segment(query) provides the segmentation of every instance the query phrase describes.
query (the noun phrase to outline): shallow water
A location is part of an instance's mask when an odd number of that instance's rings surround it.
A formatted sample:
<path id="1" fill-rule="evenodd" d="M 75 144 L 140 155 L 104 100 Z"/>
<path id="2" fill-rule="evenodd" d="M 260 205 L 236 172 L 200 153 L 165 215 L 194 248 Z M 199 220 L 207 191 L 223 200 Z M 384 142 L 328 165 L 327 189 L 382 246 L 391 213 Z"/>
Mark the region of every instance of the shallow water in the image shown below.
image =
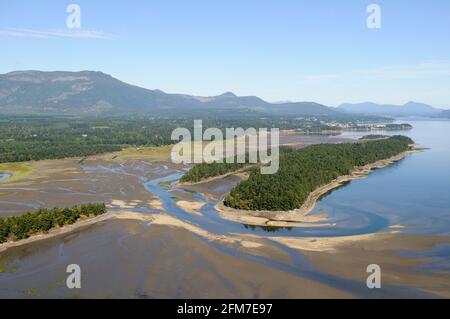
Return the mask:
<path id="1" fill-rule="evenodd" d="M 450 121 L 408 120 L 414 127 L 412 131 L 392 132 L 386 132 L 382 134 L 401 134 L 411 137 L 417 144 L 428 149 L 420 153 L 414 154 L 393 165 L 373 172 L 368 179 L 360 180 L 355 180 L 345 187 L 338 189 L 320 201 L 313 212 L 325 211 L 332 216 L 351 214 L 355 211 L 361 211 L 373 213 L 380 217 L 388 220 L 390 225 L 401 224 L 406 226 L 402 231 L 421 234 L 450 235 Z"/>
<path id="2" fill-rule="evenodd" d="M 340 216 L 333 218 L 333 222 L 337 223 L 337 226 L 329 227 L 311 227 L 277 228 L 250 227 L 237 222 L 222 219 L 214 207 L 217 202 L 204 199 L 200 194 L 194 193 L 196 197 L 206 202 L 205 206 L 201 209 L 202 216 L 193 215 L 185 211 L 176 205 L 176 198 L 173 193 L 169 192 L 169 188 L 159 185 L 162 183 L 179 179 L 183 173 L 176 173 L 166 177 L 150 181 L 144 185 L 146 189 L 160 198 L 167 213 L 177 218 L 199 226 L 204 229 L 216 234 L 225 235 L 232 233 L 239 234 L 258 233 L 267 236 L 285 236 L 308 237 L 319 237 L 342 236 L 362 234 L 375 232 L 388 227 L 388 221 L 384 218 L 370 212 L 353 210 L 350 217 L 344 219 Z M 351 217 L 352 223 L 347 222 Z"/>

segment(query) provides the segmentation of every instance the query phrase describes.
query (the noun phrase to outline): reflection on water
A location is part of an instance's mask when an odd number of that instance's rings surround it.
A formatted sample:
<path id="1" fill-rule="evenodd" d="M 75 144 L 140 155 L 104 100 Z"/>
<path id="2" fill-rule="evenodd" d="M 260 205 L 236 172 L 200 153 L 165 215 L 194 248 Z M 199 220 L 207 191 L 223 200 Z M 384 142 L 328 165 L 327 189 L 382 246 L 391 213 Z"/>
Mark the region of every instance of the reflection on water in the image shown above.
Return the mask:
<path id="1" fill-rule="evenodd" d="M 246 224 L 242 224 L 246 230 L 255 230 L 259 229 L 264 231 L 267 232 L 279 232 L 284 230 L 291 231 L 292 231 L 293 227 L 288 227 L 270 226 L 259 226 Z"/>

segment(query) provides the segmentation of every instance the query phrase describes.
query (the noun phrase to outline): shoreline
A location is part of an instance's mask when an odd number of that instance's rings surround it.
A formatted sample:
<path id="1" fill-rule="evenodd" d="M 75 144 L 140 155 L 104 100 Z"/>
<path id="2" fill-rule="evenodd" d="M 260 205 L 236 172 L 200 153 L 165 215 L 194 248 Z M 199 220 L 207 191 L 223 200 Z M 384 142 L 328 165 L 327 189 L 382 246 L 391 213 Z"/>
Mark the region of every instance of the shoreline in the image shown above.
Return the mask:
<path id="1" fill-rule="evenodd" d="M 410 155 L 425 150 L 415 145 L 411 145 L 411 150 L 405 151 L 389 158 L 385 159 L 360 167 L 356 167 L 347 175 L 340 176 L 334 180 L 327 184 L 320 186 L 310 193 L 308 197 L 301 207 L 290 211 L 261 211 L 236 209 L 228 207 L 223 204 L 223 198 L 214 206 L 222 218 L 239 222 L 248 221 L 250 225 L 261 226 L 280 226 L 280 223 L 286 223 L 281 226 L 285 226 L 301 227 L 305 223 L 311 223 L 328 220 L 322 216 L 307 216 L 315 207 L 318 201 L 325 195 L 331 191 L 340 187 L 344 184 L 356 179 L 360 179 L 367 178 L 370 173 L 374 170 L 386 167 L 405 158 Z M 329 224 L 322 224 L 325 226 L 329 226 Z M 317 220 L 312 217 L 319 217 Z"/>
<path id="2" fill-rule="evenodd" d="M 234 209 L 223 206 L 223 199 L 215 205 L 215 208 L 222 218 L 251 225 L 260 226 L 287 227 L 323 227 L 335 226 L 326 222 L 329 218 L 324 214 L 308 216 L 309 212 L 314 208 L 317 202 L 323 195 L 349 181 L 355 179 L 366 178 L 369 173 L 374 169 L 383 168 L 406 157 L 411 154 L 421 151 L 422 148 L 414 147 L 412 150 L 406 151 L 387 159 L 381 160 L 365 166 L 355 168 L 351 174 L 339 177 L 330 183 L 322 186 L 318 188 L 310 194 L 304 204 L 298 209 L 286 212 L 268 211 L 247 211 Z M 126 210 L 120 211 L 108 212 L 102 215 L 81 220 L 71 225 L 53 229 L 44 234 L 37 234 L 25 239 L 17 241 L 11 241 L 0 244 L 0 254 L 11 248 L 24 245 L 74 231 L 81 228 L 114 218 L 122 219 L 126 218 L 131 219 L 146 220 L 158 224 L 158 220 L 163 216 L 165 220 L 169 217 L 162 213 L 162 215 L 154 214 L 145 215 L 140 213 L 127 214 Z M 191 225 L 184 225 L 185 223 L 181 221 L 175 223 L 171 220 L 170 224 L 180 226 L 198 234 L 205 234 Z M 121 209 L 125 209 L 129 207 L 121 207 Z M 197 211 L 200 207 L 195 207 Z"/>
<path id="3" fill-rule="evenodd" d="M 74 224 L 54 229 L 45 234 L 34 235 L 26 239 L 13 242 L 7 242 L 0 245 L 0 255 L 11 249 L 46 240 L 51 239 L 60 235 L 64 235 L 83 230 L 83 228 L 91 226 L 101 222 L 115 220 L 126 220 L 135 221 L 181 229 L 183 229 L 200 237 L 209 242 L 217 242 L 223 245 L 227 245 L 235 247 L 237 245 L 242 249 L 251 250 L 255 254 L 259 255 L 271 250 L 269 246 L 266 245 L 264 236 L 253 234 L 237 234 L 231 233 L 227 236 L 214 234 L 194 224 L 189 223 L 163 213 L 155 214 L 147 214 L 126 210 L 121 210 L 83 220 Z M 312 252 L 333 253 L 342 246 L 348 245 L 360 241 L 369 241 L 390 238 L 393 236 L 400 235 L 397 230 L 391 230 L 386 232 L 347 236 L 325 237 L 272 237 L 271 240 L 290 248 L 306 252 Z"/>
<path id="4" fill-rule="evenodd" d="M 234 175 L 240 176 L 245 175 L 246 172 L 247 174 L 247 170 L 250 169 L 256 165 L 248 165 L 238 170 L 226 173 L 221 175 L 209 177 L 205 179 L 203 179 L 197 182 L 181 182 L 178 180 L 175 184 L 175 186 L 181 187 L 186 186 L 193 186 L 200 185 L 213 181 L 219 180 L 226 177 Z"/>
<path id="5" fill-rule="evenodd" d="M 73 224 L 51 229 L 48 233 L 44 233 L 36 234 L 32 235 L 28 238 L 16 241 L 9 241 L 4 243 L 0 243 L 0 253 L 4 252 L 11 248 L 20 246 L 43 240 L 54 237 L 58 235 L 69 233 L 83 227 L 92 225 L 102 221 L 104 221 L 114 217 L 114 214 L 107 212 L 107 213 L 94 217 L 84 219 L 78 221 Z"/>
<path id="6" fill-rule="evenodd" d="M 33 235 L 25 239 L 17 241 L 11 241 L 0 244 L 0 254 L 7 252 L 9 249 L 19 247 L 49 239 L 81 230 L 85 227 L 91 226 L 103 221 L 116 220 L 128 220 L 144 222 L 152 224 L 178 228 L 186 230 L 209 241 L 216 241 L 226 245 L 234 245 L 238 244 L 246 249 L 250 249 L 263 248 L 263 244 L 259 242 L 261 238 L 250 235 L 240 235 L 230 234 L 229 236 L 217 235 L 199 227 L 163 213 L 148 214 L 126 210 L 111 212 L 95 217 L 87 219 L 59 228 L 52 229 L 48 233 L 44 233 Z"/>
<path id="7" fill-rule="evenodd" d="M 449 297 L 449 281 L 444 275 L 419 271 L 417 267 L 428 264 L 430 260 L 424 257 L 417 258 L 400 256 L 398 252 L 407 251 L 418 252 L 429 251 L 438 245 L 450 242 L 450 238 L 438 236 L 403 234 L 392 231 L 388 232 L 343 237 L 319 238 L 274 238 L 268 241 L 263 237 L 256 235 L 239 236 L 231 234 L 225 237 L 207 232 L 170 216 L 160 214 L 150 215 L 124 210 L 113 213 L 114 217 L 96 227 L 80 229 L 72 234 L 54 238 L 43 244 L 45 251 L 58 248 L 61 242 L 70 241 L 64 248 L 65 256 L 81 258 L 80 264 L 86 260 L 88 281 L 99 280 L 90 286 L 96 287 L 103 282 L 103 271 L 112 263 L 118 267 L 116 274 L 126 274 L 125 279 L 137 274 L 133 282 L 142 283 L 141 268 L 130 267 L 130 263 L 142 265 L 140 261 L 145 260 L 147 289 L 152 291 L 154 287 L 160 287 L 160 277 L 164 280 L 174 280 L 173 290 L 164 295 L 176 296 L 179 285 L 178 277 L 174 279 L 172 273 L 179 271 L 179 263 L 188 264 L 198 261 L 198 267 L 213 261 L 210 268 L 215 270 L 205 278 L 197 280 L 199 291 L 204 291 L 205 286 L 211 287 L 211 274 L 218 274 L 218 287 L 222 287 L 224 275 L 233 283 L 242 283 L 254 288 L 260 294 L 259 285 L 263 281 L 269 293 L 292 286 L 293 280 L 310 280 L 311 284 L 304 289 L 293 289 L 309 297 L 312 283 L 329 285 L 313 277 L 310 278 L 307 273 L 290 273 L 276 265 L 281 264 L 292 265 L 290 249 L 297 251 L 305 256 L 314 271 L 331 275 L 335 277 L 364 283 L 367 277 L 366 268 L 369 260 L 376 260 L 383 268 L 383 284 L 415 289 L 421 292 L 428 292 L 438 296 Z M 48 255 L 42 253 L 38 245 L 14 250 L 5 255 L 7 274 L 3 283 L 8 283 L 17 291 L 24 291 L 32 278 L 44 278 L 43 282 L 35 285 L 39 290 L 39 297 L 48 297 L 47 291 L 59 296 L 60 290 L 49 291 L 47 283 L 56 281 L 61 270 L 65 271 L 67 259 L 58 259 L 52 264 L 53 268 L 48 268 Z M 129 297 L 119 294 L 128 289 L 121 283 L 103 288 L 99 293 L 104 297 L 105 293 Z M 18 269 L 17 273 L 13 274 L 14 262 L 17 258 L 23 262 L 23 267 L 36 264 L 36 260 L 40 261 L 35 268 Z M 236 266 L 236 262 L 247 260 L 232 252 L 248 254 L 250 267 Z M 231 253 L 218 250 L 208 244 L 211 240 L 232 249 Z M 251 256 L 259 256 L 277 264 L 256 263 Z M 272 287 L 267 281 L 268 270 L 275 282 L 281 286 Z M 90 294 L 94 291 L 88 287 L 82 291 L 88 294 L 80 297 L 99 297 Z M 197 264 L 184 268 L 193 270 L 192 276 L 197 277 Z M 295 275 L 280 284 L 282 274 Z M 104 238 L 105 234 L 113 234 L 106 243 L 98 238 Z M 248 277 L 259 273 L 261 275 L 250 283 Z M 345 286 L 336 286 L 337 292 L 346 292 Z M 328 293 L 314 289 L 315 293 L 328 297 Z M 192 250 L 201 258 L 192 259 Z M 210 248 L 206 251 L 196 244 L 205 245 Z M 237 277 L 231 277 L 227 271 L 233 271 Z M 300 261 L 296 266 L 301 270 L 303 265 Z M 278 245 L 286 246 L 289 250 L 280 249 Z M 92 246 L 86 247 L 85 242 L 91 242 Z M 267 266 L 258 271 L 261 264 Z M 155 260 L 160 260 L 161 264 L 155 264 Z M 305 287 L 302 283 L 294 287 Z M 136 290 L 133 284 L 131 290 Z M 150 252 L 156 254 L 146 255 Z"/>

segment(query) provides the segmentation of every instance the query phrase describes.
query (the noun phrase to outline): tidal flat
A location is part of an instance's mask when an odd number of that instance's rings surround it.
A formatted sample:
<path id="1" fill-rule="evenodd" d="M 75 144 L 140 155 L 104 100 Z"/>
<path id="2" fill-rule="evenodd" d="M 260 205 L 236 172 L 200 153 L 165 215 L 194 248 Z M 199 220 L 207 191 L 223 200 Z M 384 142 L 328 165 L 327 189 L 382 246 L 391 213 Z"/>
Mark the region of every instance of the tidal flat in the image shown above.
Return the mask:
<path id="1" fill-rule="evenodd" d="M 31 162 L 32 173 L 20 180 L 4 180 L 0 185 L 0 213 L 5 216 L 41 207 L 68 206 L 92 201 L 108 203 L 109 215 L 93 223 L 79 224 L 66 232 L 54 232 L 29 242 L 20 242 L 0 252 L 0 298 L 7 298 L 217 298 L 348 298 L 449 297 L 450 285 L 447 268 L 430 268 L 426 265 L 442 262 L 442 255 L 436 252 L 436 248 L 450 243 L 446 235 L 408 233 L 410 226 L 403 222 L 400 228 L 398 218 L 386 219 L 384 225 L 362 213 L 335 215 L 333 209 L 324 207 L 321 200 L 310 216 L 320 218 L 319 225 L 260 229 L 250 227 L 243 222 L 224 219 L 214 208 L 222 196 L 240 180 L 241 176 L 230 176 L 201 185 L 182 186 L 175 183 L 186 167 L 171 164 L 169 159 L 147 154 L 140 157 L 133 152 L 133 157 L 112 155 L 94 156 L 83 160 L 77 159 Z M 78 263 L 82 271 L 82 289 L 69 290 L 65 284 L 67 264 Z M 366 266 L 373 263 L 381 265 L 383 289 L 368 290 L 365 281 L 367 277 Z M 325 198 L 324 202 L 356 184 L 369 182 L 371 178 L 355 181 Z M 302 145 L 302 136 L 296 136 L 298 147 L 310 143 L 310 135 Z M 365 225 L 372 223 L 383 226 L 375 231 Z M 375 174 L 375 179 L 381 174 L 382 169 Z M 342 231 L 348 235 L 338 236 Z"/>

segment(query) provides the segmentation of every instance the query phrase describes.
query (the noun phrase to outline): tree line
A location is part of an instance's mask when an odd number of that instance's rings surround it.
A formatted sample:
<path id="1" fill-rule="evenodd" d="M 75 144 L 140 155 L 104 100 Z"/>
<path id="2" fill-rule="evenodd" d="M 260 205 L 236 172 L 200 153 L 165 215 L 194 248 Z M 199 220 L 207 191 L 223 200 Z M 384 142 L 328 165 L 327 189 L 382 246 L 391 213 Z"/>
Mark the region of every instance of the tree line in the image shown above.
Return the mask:
<path id="1" fill-rule="evenodd" d="M 80 218 L 97 216 L 108 212 L 104 203 L 95 203 L 93 204 L 89 204 L 74 206 L 70 208 L 66 208 L 40 209 L 34 212 L 28 212 L 18 216 L 4 217 L 0 217 L 0 243 L 3 243 L 9 240 L 15 241 L 27 238 L 34 234 L 41 233 L 46 233 L 53 228 L 72 224 L 79 220 Z"/>
<path id="2" fill-rule="evenodd" d="M 228 160 L 231 159 L 224 158 L 222 163 L 216 162 L 208 163 L 204 162 L 202 163 L 196 164 L 187 172 L 181 177 L 180 182 L 185 183 L 187 182 L 196 183 L 209 178 L 223 175 L 243 169 L 247 167 L 251 170 L 251 166 L 258 163 L 250 163 L 250 153 L 246 152 L 244 159 L 244 163 L 238 163 L 238 157 L 239 156 L 235 155 L 232 161 Z M 259 154 L 252 153 L 256 158 L 259 163 Z"/>
<path id="3" fill-rule="evenodd" d="M 195 183 L 208 178 L 227 174 L 228 173 L 237 171 L 243 168 L 249 164 L 237 163 L 212 163 L 208 164 L 203 162 L 202 164 L 198 164 L 194 166 L 185 174 L 184 174 L 180 180 L 182 182 L 191 182 Z"/>
<path id="4" fill-rule="evenodd" d="M 104 153 L 118 151 L 127 146 L 153 146 L 168 145 L 178 142 L 171 140 L 171 133 L 175 128 L 182 127 L 193 130 L 193 118 L 133 117 L 112 117 L 94 118 L 35 116 L 0 116 L 0 163 L 87 156 Z M 329 119 L 325 117 L 310 117 L 294 118 L 278 116 L 264 116 L 251 114 L 241 115 L 237 118 L 222 118 L 211 117 L 203 118 L 204 127 L 215 127 L 222 130 L 233 127 L 241 127 L 245 129 L 252 127 L 263 128 L 296 129 L 304 132 L 317 133 L 331 128 L 323 122 Z M 351 120 L 347 119 L 341 120 L 346 123 Z"/>

